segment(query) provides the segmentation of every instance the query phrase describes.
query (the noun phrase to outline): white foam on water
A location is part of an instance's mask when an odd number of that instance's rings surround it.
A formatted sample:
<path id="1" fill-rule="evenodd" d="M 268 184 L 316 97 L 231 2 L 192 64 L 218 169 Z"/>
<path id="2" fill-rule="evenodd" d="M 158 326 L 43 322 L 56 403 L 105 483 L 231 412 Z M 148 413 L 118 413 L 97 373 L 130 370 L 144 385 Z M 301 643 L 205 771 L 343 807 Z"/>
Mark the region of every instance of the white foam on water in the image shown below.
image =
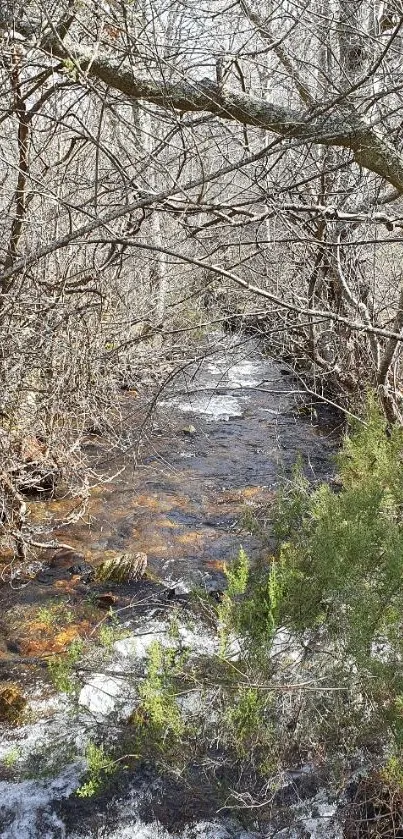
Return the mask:
<path id="1" fill-rule="evenodd" d="M 151 644 L 158 641 L 162 646 L 167 648 L 173 646 L 173 641 L 169 633 L 169 624 L 161 622 L 156 622 L 148 626 L 150 631 L 139 635 L 134 634 L 115 642 L 113 646 L 116 653 L 123 658 L 136 658 L 142 660 L 147 657 Z M 182 646 L 189 648 L 192 655 L 207 654 L 213 654 L 217 652 L 218 648 L 218 640 L 216 636 L 208 636 L 205 630 L 198 626 L 192 627 L 180 624 L 177 629 L 177 636 Z"/>
<path id="2" fill-rule="evenodd" d="M 266 374 L 267 370 L 267 366 L 262 363 L 263 362 L 244 360 L 239 362 L 230 368 L 227 375 L 232 387 L 245 388 L 253 388 L 259 385 Z"/>
<path id="3" fill-rule="evenodd" d="M 119 714 L 121 710 L 126 718 L 135 706 L 136 694 L 134 686 L 126 673 L 136 662 L 144 663 L 152 644 L 156 642 L 167 648 L 172 646 L 174 640 L 170 637 L 168 622 L 153 621 L 147 624 L 148 632 L 132 634 L 113 643 L 113 657 L 108 663 L 105 670 L 114 671 L 113 675 L 101 672 L 92 674 L 87 680 L 79 694 L 78 703 L 81 708 L 85 709 L 96 719 L 100 721 L 112 714 Z M 177 636 L 174 642 L 179 641 L 180 645 L 190 650 L 192 656 L 203 654 L 214 655 L 218 650 L 218 640 L 216 636 L 209 636 L 199 627 L 190 627 L 180 624 L 177 629 Z"/>
<path id="4" fill-rule="evenodd" d="M 0 746 L 0 761 L 5 761 L 10 754 L 15 755 L 15 762 L 17 767 L 34 755 L 39 754 L 49 756 L 49 762 L 56 751 L 60 757 L 61 747 L 67 748 L 72 745 L 76 751 L 82 752 L 91 736 L 90 726 L 84 727 L 79 720 L 73 722 L 71 714 L 74 708 L 71 698 L 64 694 L 60 694 L 46 699 L 31 701 L 29 707 L 30 713 L 33 718 L 29 723 L 5 730 L 2 734 Z"/>
<path id="5" fill-rule="evenodd" d="M 70 834 L 69 839 L 260 839 L 261 834 L 252 833 L 236 827 L 228 827 L 218 822 L 201 822 L 185 828 L 178 833 L 168 832 L 161 824 L 154 822 L 147 824 L 135 819 L 111 831 L 107 829 L 100 828 L 97 834 Z"/>
<path id="6" fill-rule="evenodd" d="M 56 777 L 52 779 L 22 781 L 17 783 L 0 782 L 0 836 L 4 839 L 64 839 L 68 839 L 64 825 L 52 808 L 53 802 L 66 798 L 77 788 L 82 770 L 82 764 L 73 764 Z"/>
<path id="7" fill-rule="evenodd" d="M 150 646 L 155 642 L 159 642 L 165 646 L 169 646 L 168 634 L 168 625 L 163 622 L 147 622 L 147 631 L 142 633 L 130 635 L 115 642 L 113 646 L 114 651 L 122 658 L 136 658 L 142 660 L 146 658 L 148 654 Z"/>
<path id="8" fill-rule="evenodd" d="M 168 399 L 161 401 L 160 405 L 170 406 L 184 413 L 190 413 L 202 415 L 211 421 L 227 421 L 232 418 L 238 418 L 243 416 L 246 403 L 249 397 L 246 391 L 254 389 L 264 382 L 272 369 L 272 362 L 256 357 L 250 358 L 241 357 L 240 351 L 245 354 L 245 347 L 240 348 L 229 344 L 228 352 L 222 354 L 198 368 L 195 375 L 189 379 L 188 375 L 178 379 Z M 242 394 L 232 395 L 231 391 L 242 391 Z M 183 392 L 189 386 L 189 394 Z M 227 389 L 230 393 L 221 393 Z M 219 392 L 213 392 L 216 387 Z"/>
<path id="9" fill-rule="evenodd" d="M 190 396 L 186 401 L 174 399 L 163 403 L 165 405 L 175 405 L 175 407 L 184 413 L 200 414 L 213 421 L 222 420 L 226 421 L 231 418 L 242 417 L 244 412 L 244 408 L 239 397 L 228 395 L 195 394 L 194 396 Z"/>

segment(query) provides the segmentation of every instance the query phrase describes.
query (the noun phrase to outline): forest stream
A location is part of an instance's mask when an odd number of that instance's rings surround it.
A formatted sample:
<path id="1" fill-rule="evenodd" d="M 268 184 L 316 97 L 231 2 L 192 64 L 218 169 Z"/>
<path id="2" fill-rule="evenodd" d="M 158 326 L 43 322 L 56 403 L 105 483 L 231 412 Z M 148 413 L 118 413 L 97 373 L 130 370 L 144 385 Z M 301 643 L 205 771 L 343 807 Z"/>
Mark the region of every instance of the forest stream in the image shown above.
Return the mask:
<path id="1" fill-rule="evenodd" d="M 295 383 L 286 368 L 265 358 L 252 341 L 238 344 L 228 338 L 226 347 L 186 370 L 161 395 L 134 467 L 133 456 L 137 425 L 128 421 L 126 450 L 103 466 L 112 478 L 93 492 L 83 517 L 68 527 L 56 529 L 52 535 L 76 551 L 49 551 L 32 563 L 31 578 L 3 572 L 0 660 L 0 684 L 17 686 L 27 703 L 19 722 L 3 722 L 0 746 L 0 835 L 6 839 L 32 839 L 110 837 L 114 839 L 227 839 L 263 836 L 245 829 L 239 821 L 215 815 L 215 803 L 208 793 L 196 801 L 177 787 L 162 791 L 158 779 L 147 769 L 117 777 L 105 793 L 85 800 L 74 795 L 83 774 L 85 747 L 105 726 L 111 728 L 123 705 L 130 710 L 131 690 L 125 675 L 134 661 L 144 658 L 148 644 L 166 630 L 164 612 L 195 585 L 212 592 L 224 585 L 223 565 L 236 556 L 241 544 L 253 562 L 269 545 L 247 525 L 254 506 L 268 504 L 279 481 L 289 478 L 297 456 L 301 455 L 307 476 L 313 481 L 329 479 L 334 472 L 333 454 L 340 428 L 302 413 L 292 393 Z M 109 648 L 106 666 L 95 656 L 88 661 L 88 673 L 82 678 L 78 701 L 64 693 L 57 694 L 50 685 L 44 662 L 52 654 L 65 652 L 75 637 L 93 638 L 99 626 L 109 620 L 109 604 L 126 632 Z M 87 572 L 104 559 L 126 551 L 144 552 L 148 559 L 147 575 L 142 581 L 119 585 L 93 583 Z M 304 815 L 304 835 L 298 825 L 265 836 L 334 836 L 322 821 L 330 817 L 328 804 L 317 791 L 309 813 Z M 78 501 L 54 498 L 30 503 L 32 521 L 46 523 L 65 520 Z M 87 448 L 99 462 L 106 457 L 101 438 L 88 437 Z M 208 648 L 212 640 L 193 636 L 188 642 Z M 127 404 L 136 409 L 136 397 L 126 394 Z"/>

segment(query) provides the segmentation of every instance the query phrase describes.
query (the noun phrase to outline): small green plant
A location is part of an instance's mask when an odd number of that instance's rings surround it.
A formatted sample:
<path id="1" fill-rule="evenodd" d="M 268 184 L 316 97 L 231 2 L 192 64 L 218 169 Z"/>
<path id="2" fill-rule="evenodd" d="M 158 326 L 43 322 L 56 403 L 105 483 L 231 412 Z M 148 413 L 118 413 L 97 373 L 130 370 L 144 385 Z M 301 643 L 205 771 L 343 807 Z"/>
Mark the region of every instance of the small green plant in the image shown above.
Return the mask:
<path id="1" fill-rule="evenodd" d="M 247 554 L 241 546 L 238 555 L 234 562 L 227 566 L 225 570 L 228 586 L 227 592 L 229 597 L 233 597 L 239 595 L 243 595 L 246 589 L 249 577 L 250 564 Z"/>
<path id="2" fill-rule="evenodd" d="M 21 754 L 20 750 L 16 747 L 13 748 L 2 757 L 2 762 L 6 767 L 10 768 L 14 767 L 20 758 Z"/>
<path id="3" fill-rule="evenodd" d="M 244 646 L 249 648 L 249 653 L 266 656 L 280 619 L 280 607 L 282 596 L 282 577 L 281 570 L 283 563 L 281 555 L 279 559 L 272 557 L 261 566 L 251 571 L 249 560 L 242 547 L 234 563 L 226 569 L 228 586 L 218 610 L 221 655 L 226 655 L 229 638 L 234 635 L 242 638 Z"/>
<path id="4" fill-rule="evenodd" d="M 175 648 L 164 648 L 159 641 L 155 641 L 149 646 L 147 664 L 147 675 L 139 690 L 142 703 L 142 711 L 147 719 L 150 728 L 163 739 L 170 735 L 178 737 L 184 732 L 184 723 L 175 696 L 173 681 L 174 665 L 176 654 Z"/>
<path id="5" fill-rule="evenodd" d="M 170 639 L 172 643 L 178 644 L 180 640 L 180 633 L 178 615 L 175 610 L 171 616 L 168 630 L 168 634 Z"/>
<path id="6" fill-rule="evenodd" d="M 260 524 L 259 520 L 254 509 L 249 505 L 245 504 L 242 510 L 239 521 L 240 527 L 244 530 L 253 535 L 262 535 L 262 528 Z"/>
<path id="7" fill-rule="evenodd" d="M 50 603 L 46 606 L 43 606 L 38 609 L 36 615 L 37 620 L 42 623 L 48 628 L 50 628 L 59 624 L 68 624 L 74 621 L 74 616 L 72 612 L 64 604 L 56 603 Z"/>
<path id="8" fill-rule="evenodd" d="M 129 633 L 116 622 L 111 624 L 107 624 L 103 623 L 100 628 L 98 634 L 98 640 L 101 646 L 107 651 L 111 651 L 115 642 L 127 636 Z"/>
<path id="9" fill-rule="evenodd" d="M 67 693 L 73 693 L 75 689 L 74 668 L 78 661 L 82 653 L 83 645 L 81 639 L 77 638 L 71 643 L 67 652 L 63 655 L 57 656 L 48 662 L 48 670 L 53 684 L 57 691 Z"/>
<path id="10" fill-rule="evenodd" d="M 297 531 L 309 509 L 310 502 L 311 490 L 309 482 L 304 475 L 303 464 L 302 458 L 299 455 L 293 468 L 291 481 L 284 484 L 277 492 L 274 502 L 271 515 L 271 529 L 273 534 L 276 538 L 279 546 L 283 540 L 288 540 L 293 533 Z"/>
<path id="11" fill-rule="evenodd" d="M 101 646 L 108 650 L 112 650 L 113 644 L 117 638 L 116 636 L 117 632 L 116 627 L 109 625 L 104 624 L 99 628 L 98 639 Z"/>
<path id="12" fill-rule="evenodd" d="M 241 546 L 237 557 L 230 565 L 226 565 L 224 569 L 227 580 L 227 589 L 219 606 L 218 610 L 218 614 L 220 645 L 220 652 L 223 657 L 227 654 L 229 640 L 232 633 L 237 631 L 239 627 L 236 620 L 236 616 L 238 612 L 236 601 L 245 594 L 249 579 L 250 564 L 246 553 Z"/>
<path id="13" fill-rule="evenodd" d="M 403 762 L 402 755 L 395 752 L 388 760 L 381 773 L 384 779 L 388 785 L 397 787 L 401 790 L 403 790 Z"/>
<path id="14" fill-rule="evenodd" d="M 36 616 L 38 621 L 44 624 L 49 627 L 53 626 L 55 622 L 55 615 L 52 607 L 40 607 L 37 612 Z"/>
<path id="15" fill-rule="evenodd" d="M 116 762 L 105 753 L 103 745 L 98 746 L 92 742 L 88 744 L 86 751 L 87 771 L 88 778 L 85 783 L 80 786 L 76 791 L 77 796 L 84 798 L 90 797 L 97 793 L 104 783 L 108 776 L 109 776 L 116 770 Z"/>
<path id="16" fill-rule="evenodd" d="M 259 764 L 266 760 L 268 749 L 270 749 L 272 758 L 275 747 L 275 734 L 270 717 L 272 702 L 270 695 L 250 686 L 245 685 L 239 688 L 224 715 L 224 726 L 228 727 L 232 745 L 239 758 L 251 758 L 252 752 L 257 759 Z"/>
<path id="17" fill-rule="evenodd" d="M 76 63 L 70 59 L 64 59 L 63 64 L 63 68 L 67 75 L 76 83 L 79 79 L 79 71 L 77 63 Z"/>

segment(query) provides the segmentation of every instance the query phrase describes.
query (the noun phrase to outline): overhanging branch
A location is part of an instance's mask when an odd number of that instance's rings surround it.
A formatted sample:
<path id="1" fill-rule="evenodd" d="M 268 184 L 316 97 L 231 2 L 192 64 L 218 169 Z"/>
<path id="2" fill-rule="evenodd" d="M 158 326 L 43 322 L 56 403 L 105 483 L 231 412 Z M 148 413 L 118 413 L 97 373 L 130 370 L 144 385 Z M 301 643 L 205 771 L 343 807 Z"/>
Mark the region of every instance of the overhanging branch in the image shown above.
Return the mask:
<path id="1" fill-rule="evenodd" d="M 326 113 L 325 104 L 319 117 L 309 109 L 302 111 L 292 109 L 243 92 L 222 87 L 209 80 L 171 82 L 163 79 L 156 80 L 139 75 L 131 66 L 118 64 L 107 56 L 98 57 L 88 51 L 66 46 L 60 38 L 51 35 L 42 41 L 40 48 L 48 54 L 60 58 L 72 60 L 81 71 L 83 80 L 87 76 L 100 81 L 108 87 L 121 92 L 130 99 L 141 100 L 183 113 L 190 112 L 207 112 L 223 119 L 261 128 L 281 136 L 319 145 L 339 147 L 351 150 L 357 164 L 378 175 L 397 189 L 399 194 L 403 194 L 403 158 L 396 148 L 378 131 L 367 123 L 350 107 L 343 103 L 331 113 Z"/>

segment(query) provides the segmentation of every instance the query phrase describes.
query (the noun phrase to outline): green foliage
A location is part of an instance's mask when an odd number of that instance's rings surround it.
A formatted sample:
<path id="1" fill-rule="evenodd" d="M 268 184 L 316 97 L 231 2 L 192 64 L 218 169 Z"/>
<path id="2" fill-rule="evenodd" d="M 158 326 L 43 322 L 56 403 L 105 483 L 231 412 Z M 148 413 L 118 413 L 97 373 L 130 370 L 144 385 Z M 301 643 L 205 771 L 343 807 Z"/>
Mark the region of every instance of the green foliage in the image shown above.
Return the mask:
<path id="1" fill-rule="evenodd" d="M 253 535 L 262 535 L 262 528 L 261 526 L 255 510 L 248 505 L 245 505 L 242 511 L 240 518 L 240 524 L 241 528 L 245 530 L 249 533 Z"/>
<path id="2" fill-rule="evenodd" d="M 126 637 L 129 633 L 128 630 L 121 626 L 115 613 L 110 608 L 108 616 L 110 622 L 101 624 L 98 633 L 98 640 L 100 644 L 105 650 L 109 652 L 112 650 L 113 646 L 116 641 Z"/>
<path id="3" fill-rule="evenodd" d="M 220 631 L 221 651 L 222 655 L 226 654 L 230 637 L 235 635 L 241 637 L 246 648 L 255 656 L 266 655 L 278 624 L 282 591 L 282 576 L 279 570 L 282 564 L 282 558 L 278 561 L 271 556 L 262 568 L 258 568 L 251 572 L 249 560 L 242 547 L 236 561 L 226 569 L 228 586 L 218 610 Z"/>
<path id="4" fill-rule="evenodd" d="M 114 643 L 119 637 L 115 626 L 106 624 L 102 624 L 99 630 L 98 634 L 98 638 L 100 645 L 109 651 L 112 649 Z"/>
<path id="5" fill-rule="evenodd" d="M 310 487 L 309 482 L 304 475 L 302 458 L 298 457 L 293 469 L 292 477 L 291 481 L 278 490 L 273 506 L 272 515 L 272 532 L 279 544 L 284 540 L 288 540 L 293 533 L 297 531 L 305 517 L 310 504 Z"/>
<path id="6" fill-rule="evenodd" d="M 70 78 L 70 79 L 76 83 L 79 81 L 79 71 L 77 63 L 68 58 L 63 60 L 63 68 L 65 72 Z"/>
<path id="7" fill-rule="evenodd" d="M 82 653 L 83 645 L 81 639 L 75 639 L 70 645 L 66 654 L 55 657 L 48 662 L 48 670 L 53 684 L 57 691 L 67 693 L 73 693 L 75 689 L 74 669 Z"/>
<path id="8" fill-rule="evenodd" d="M 155 641 L 149 646 L 147 665 L 147 675 L 139 690 L 142 706 L 142 711 L 146 718 L 149 726 L 158 737 L 163 739 L 170 735 L 178 737 L 183 733 L 184 723 L 175 696 L 172 677 L 173 678 L 176 652 L 175 648 L 164 648 L 160 642 Z"/>
<path id="9" fill-rule="evenodd" d="M 283 579 L 286 592 L 284 615 L 294 626 L 305 628 L 324 622 L 331 637 L 342 639 L 347 652 L 360 661 L 366 660 L 373 644 L 378 641 L 400 653 L 400 644 L 396 634 L 396 618 L 403 605 L 401 582 L 403 559 L 403 533 L 401 512 L 403 501 L 403 473 L 402 466 L 403 436 L 401 429 L 396 429 L 388 436 L 381 416 L 372 405 L 365 425 L 346 439 L 339 460 L 341 471 L 342 491 L 336 494 L 327 486 L 322 486 L 311 495 L 302 519 L 298 516 L 298 527 L 293 528 L 289 546 L 283 546 Z"/>
<path id="10" fill-rule="evenodd" d="M 324 643 L 332 644 L 342 669 L 349 674 L 353 666 L 360 687 L 398 740 L 403 737 L 403 715 L 397 699 L 403 691 L 403 637 L 401 631 L 401 615 L 403 611 L 403 529 L 402 520 L 403 498 L 403 430 L 397 427 L 388 434 L 384 418 L 370 399 L 365 425 L 356 426 L 346 438 L 339 458 L 341 491 L 335 492 L 325 484 L 309 494 L 298 473 L 294 476 L 295 486 L 280 496 L 280 532 L 289 534 L 279 549 L 277 584 L 282 595 L 277 598 L 277 621 L 297 633 L 310 632 L 313 637 L 320 631 Z"/>
<path id="11" fill-rule="evenodd" d="M 294 715 L 298 722 L 299 738 L 316 736 L 334 749 L 391 737 L 399 754 L 403 746 L 403 637 L 401 619 L 403 612 L 403 430 L 397 427 L 389 431 L 381 413 L 370 398 L 365 423 L 355 426 L 346 437 L 339 460 L 341 491 L 335 491 L 326 484 L 312 490 L 304 477 L 301 462 L 297 463 L 292 482 L 279 492 L 273 511 L 273 530 L 279 541 L 277 555 L 251 570 L 243 554 L 227 572 L 228 589 L 218 610 L 223 653 L 227 651 L 229 638 L 234 635 L 241 637 L 243 674 L 255 673 L 255 681 L 264 686 L 280 677 L 270 651 L 278 629 L 284 628 L 296 647 L 300 643 L 309 653 L 309 676 L 318 687 L 305 695 Z M 262 741 L 263 721 L 253 710 L 254 695 L 247 693 L 242 697 L 232 697 L 228 717 L 236 728 L 243 718 L 256 728 L 256 737 Z M 283 658 L 281 666 L 286 673 L 287 661 Z"/>
<path id="12" fill-rule="evenodd" d="M 21 757 L 21 752 L 16 746 L 2 757 L 1 761 L 6 767 L 10 768 L 14 767 Z"/>
<path id="13" fill-rule="evenodd" d="M 225 570 L 228 586 L 228 596 L 231 597 L 244 594 L 247 586 L 249 575 L 249 560 L 242 546 L 235 561 L 229 566 Z"/>
<path id="14" fill-rule="evenodd" d="M 403 763 L 402 754 L 395 753 L 390 756 L 382 771 L 382 776 L 383 778 L 389 786 L 395 786 L 403 790 Z"/>
<path id="15" fill-rule="evenodd" d="M 115 771 L 116 765 L 115 761 L 105 754 L 103 745 L 98 746 L 91 742 L 87 745 L 86 754 L 88 780 L 77 789 L 76 794 L 82 798 L 87 798 L 92 796 L 99 791 L 107 778 Z"/>
<path id="16" fill-rule="evenodd" d="M 268 750 L 273 758 L 276 751 L 276 733 L 271 719 L 272 701 L 270 694 L 265 693 L 257 688 L 246 685 L 242 685 L 234 695 L 229 706 L 224 714 L 223 727 L 227 729 L 227 735 L 238 757 L 243 759 L 255 756 L 260 767 L 267 762 Z"/>
<path id="17" fill-rule="evenodd" d="M 235 631 L 239 629 L 236 619 L 237 612 L 236 605 L 236 599 L 243 595 L 246 590 L 249 578 L 249 560 L 243 548 L 241 546 L 237 558 L 230 564 L 224 568 L 227 580 L 227 590 L 224 595 L 218 611 L 219 624 L 220 630 L 220 648 L 222 656 L 226 655 L 231 631 Z"/>
<path id="18" fill-rule="evenodd" d="M 374 483 L 384 491 L 390 490 L 392 494 L 401 498 L 403 490 L 402 455 L 402 445 L 403 431 L 401 426 L 395 425 L 389 430 L 384 416 L 377 406 L 374 396 L 370 395 L 368 400 L 366 420 L 365 424 L 352 423 L 352 433 L 345 438 L 342 450 L 338 459 L 342 474 L 343 486 L 348 490 L 367 482 L 369 476 L 372 476 Z"/>
<path id="19" fill-rule="evenodd" d="M 49 603 L 45 606 L 43 606 L 38 609 L 36 615 L 36 619 L 50 628 L 59 624 L 68 624 L 74 621 L 74 617 L 73 612 L 61 603 Z"/>
<path id="20" fill-rule="evenodd" d="M 171 616 L 169 625 L 168 634 L 170 639 L 172 643 L 180 643 L 180 638 L 179 621 L 177 612 L 174 610 Z"/>

